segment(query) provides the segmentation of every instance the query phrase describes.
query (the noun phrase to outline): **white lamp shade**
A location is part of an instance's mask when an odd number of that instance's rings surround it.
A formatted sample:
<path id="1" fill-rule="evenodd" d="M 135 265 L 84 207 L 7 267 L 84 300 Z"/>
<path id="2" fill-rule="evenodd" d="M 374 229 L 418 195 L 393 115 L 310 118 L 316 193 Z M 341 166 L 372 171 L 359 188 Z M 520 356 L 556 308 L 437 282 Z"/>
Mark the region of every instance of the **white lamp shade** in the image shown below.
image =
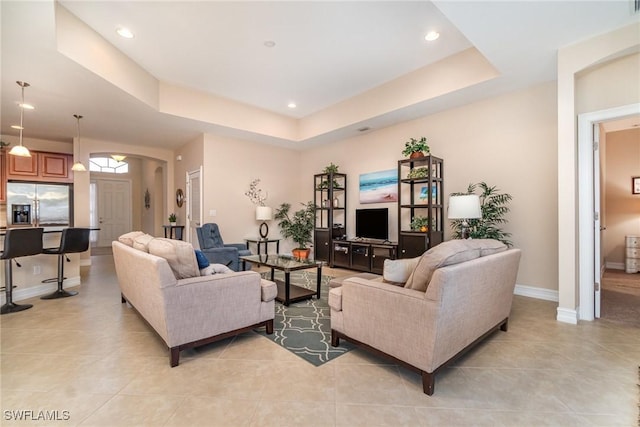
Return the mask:
<path id="1" fill-rule="evenodd" d="M 80 161 L 76 161 L 73 165 L 72 167 L 72 171 L 79 172 L 86 172 L 86 168 Z"/>
<path id="2" fill-rule="evenodd" d="M 472 195 L 466 195 L 450 196 L 448 210 L 448 219 L 468 219 L 481 218 L 482 215 L 479 196 L 471 194 Z"/>
<path id="3" fill-rule="evenodd" d="M 22 157 L 31 157 L 31 154 L 27 147 L 26 147 L 22 145 L 14 145 L 9 152 L 10 156 L 11 155 Z"/>
<path id="4" fill-rule="evenodd" d="M 272 209 L 271 207 L 263 206 L 257 206 L 256 211 L 256 220 L 261 220 L 263 221 L 268 220 L 272 220 L 273 218 Z"/>

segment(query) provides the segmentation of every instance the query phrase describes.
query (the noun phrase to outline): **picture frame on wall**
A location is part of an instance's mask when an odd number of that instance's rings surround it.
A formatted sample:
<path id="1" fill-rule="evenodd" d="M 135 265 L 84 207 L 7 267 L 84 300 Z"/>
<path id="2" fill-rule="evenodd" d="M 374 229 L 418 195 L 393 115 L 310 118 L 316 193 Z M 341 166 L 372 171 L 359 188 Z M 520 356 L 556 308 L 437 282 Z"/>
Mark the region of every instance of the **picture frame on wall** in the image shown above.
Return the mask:
<path id="1" fill-rule="evenodd" d="M 632 194 L 636 195 L 640 195 L 640 176 L 636 177 L 632 177 Z"/>

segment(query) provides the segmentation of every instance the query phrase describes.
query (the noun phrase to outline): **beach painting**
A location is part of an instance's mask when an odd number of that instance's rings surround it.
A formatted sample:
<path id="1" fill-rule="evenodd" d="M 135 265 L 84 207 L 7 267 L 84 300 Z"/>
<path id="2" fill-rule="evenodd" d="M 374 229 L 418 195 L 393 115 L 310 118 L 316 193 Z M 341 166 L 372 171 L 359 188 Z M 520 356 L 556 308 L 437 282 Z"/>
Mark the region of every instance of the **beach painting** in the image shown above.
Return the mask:
<path id="1" fill-rule="evenodd" d="M 360 203 L 365 204 L 373 203 L 396 202 L 398 201 L 397 187 L 398 183 L 397 174 L 397 170 L 391 168 L 390 170 L 361 174 L 359 177 L 359 195 Z"/>

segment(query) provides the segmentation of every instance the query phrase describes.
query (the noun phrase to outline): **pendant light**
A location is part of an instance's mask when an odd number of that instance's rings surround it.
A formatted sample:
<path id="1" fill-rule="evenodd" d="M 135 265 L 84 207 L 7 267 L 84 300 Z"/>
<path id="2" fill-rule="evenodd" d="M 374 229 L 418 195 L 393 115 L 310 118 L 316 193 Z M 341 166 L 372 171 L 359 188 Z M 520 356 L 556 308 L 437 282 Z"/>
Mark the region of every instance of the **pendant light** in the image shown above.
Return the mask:
<path id="1" fill-rule="evenodd" d="M 24 104 L 25 106 L 24 97 L 24 88 L 30 86 L 30 84 L 26 82 L 20 81 L 15 82 L 21 87 L 22 98 L 20 110 L 19 145 L 12 147 L 8 154 L 23 157 L 31 157 L 31 153 L 29 152 L 28 148 L 23 145 L 23 128 Z"/>
<path id="2" fill-rule="evenodd" d="M 112 153 L 111 158 L 114 160 L 119 163 L 120 162 L 122 162 L 126 157 L 125 155 L 113 154 Z"/>
<path id="3" fill-rule="evenodd" d="M 71 169 L 76 172 L 86 172 L 86 168 L 83 164 L 83 163 L 78 160 L 76 160 L 73 165 Z M 75 145 L 79 147 L 80 141 L 80 120 L 84 117 L 81 115 L 74 114 L 73 117 L 75 117 L 77 121 L 77 141 Z M 74 149 L 74 151 L 78 151 L 76 150 Z"/>

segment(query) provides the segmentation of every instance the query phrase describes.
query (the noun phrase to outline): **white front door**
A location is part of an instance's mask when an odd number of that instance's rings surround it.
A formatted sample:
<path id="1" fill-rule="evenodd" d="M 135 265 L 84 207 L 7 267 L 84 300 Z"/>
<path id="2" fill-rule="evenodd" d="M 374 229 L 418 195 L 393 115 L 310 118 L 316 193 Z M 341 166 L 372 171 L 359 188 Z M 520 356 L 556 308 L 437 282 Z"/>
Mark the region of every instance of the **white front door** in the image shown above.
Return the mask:
<path id="1" fill-rule="evenodd" d="M 130 181 L 122 180 L 97 180 L 98 222 L 98 227 L 100 228 L 98 246 L 111 246 L 111 242 L 124 233 L 131 231 L 131 185 Z"/>
<path id="2" fill-rule="evenodd" d="M 194 246 L 198 246 L 198 242 L 196 228 L 201 226 L 202 210 L 202 167 L 198 170 L 187 173 L 187 193 L 186 198 L 187 206 L 186 237 L 187 241 L 191 242 Z"/>

